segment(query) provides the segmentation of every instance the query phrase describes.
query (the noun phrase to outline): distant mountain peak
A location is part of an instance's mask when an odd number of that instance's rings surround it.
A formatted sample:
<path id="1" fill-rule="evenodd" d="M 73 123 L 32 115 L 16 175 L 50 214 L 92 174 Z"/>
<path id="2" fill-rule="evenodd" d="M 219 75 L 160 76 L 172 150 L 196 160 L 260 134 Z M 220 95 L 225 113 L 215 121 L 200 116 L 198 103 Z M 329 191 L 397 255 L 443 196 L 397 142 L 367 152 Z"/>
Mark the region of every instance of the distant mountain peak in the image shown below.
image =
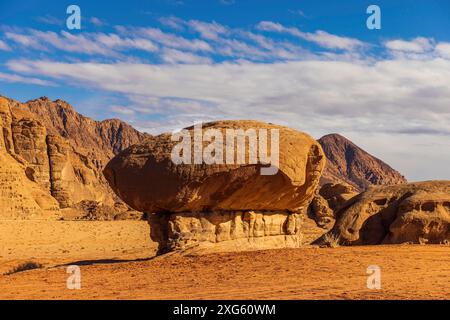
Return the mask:
<path id="1" fill-rule="evenodd" d="M 381 160 L 373 156 L 359 147 L 350 140 L 339 134 L 333 133 L 324 136 L 318 140 L 323 149 L 328 161 L 322 179 L 322 183 L 343 181 L 355 187 L 360 191 L 365 190 L 373 185 L 389 185 L 402 184 L 407 182 L 404 176 Z"/>

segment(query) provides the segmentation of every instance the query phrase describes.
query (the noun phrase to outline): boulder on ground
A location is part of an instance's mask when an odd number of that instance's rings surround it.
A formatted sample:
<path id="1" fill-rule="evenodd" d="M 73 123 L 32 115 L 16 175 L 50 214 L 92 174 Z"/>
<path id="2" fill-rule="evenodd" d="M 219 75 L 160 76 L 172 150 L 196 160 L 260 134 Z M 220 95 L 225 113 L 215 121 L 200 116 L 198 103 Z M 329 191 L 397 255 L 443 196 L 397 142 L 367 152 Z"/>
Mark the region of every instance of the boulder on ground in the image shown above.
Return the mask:
<path id="1" fill-rule="evenodd" d="M 335 221 L 335 213 L 350 199 L 358 194 L 357 189 L 343 182 L 338 184 L 331 183 L 327 183 L 317 190 L 317 194 L 313 199 L 310 206 L 310 212 L 317 225 L 324 228 L 329 229 Z"/>
<path id="2" fill-rule="evenodd" d="M 450 181 L 430 181 L 391 186 L 374 187 L 350 200 L 342 209 L 337 212 L 337 222 L 329 233 L 317 242 L 322 242 L 326 238 L 337 238 L 341 244 L 352 245 L 365 245 L 411 243 L 430 243 L 437 244 L 450 242 Z"/>
<path id="3" fill-rule="evenodd" d="M 210 123 L 203 126 L 203 130 L 216 129 L 224 133 L 226 129 L 240 129 L 244 130 L 279 129 L 279 159 L 278 172 L 273 175 L 262 175 L 260 169 L 265 165 L 257 164 L 175 164 L 170 156 L 177 142 L 173 142 L 169 133 L 150 138 L 139 144 L 132 146 L 114 158 L 107 164 L 104 173 L 110 185 L 120 198 L 136 210 L 150 213 L 159 212 L 201 212 L 215 210 L 273 210 L 299 211 L 307 208 L 319 183 L 319 179 L 325 164 L 325 158 L 319 144 L 307 134 L 285 127 L 253 121 L 224 121 Z M 187 129 L 192 135 L 192 156 L 194 153 L 193 127 Z M 248 142 L 246 143 L 246 160 L 249 156 Z M 211 142 L 203 142 L 204 151 Z M 270 130 L 266 139 L 270 140 Z M 227 156 L 224 150 L 223 159 Z M 237 147 L 235 142 L 235 152 Z"/>
<path id="4" fill-rule="evenodd" d="M 146 140 L 125 150 L 109 162 L 104 171 L 105 176 L 113 189 L 122 200 L 135 210 L 147 212 L 152 238 L 160 243 L 160 251 L 180 249 L 206 243 L 218 245 L 220 243 L 230 246 L 258 248 L 291 247 L 299 246 L 301 241 L 300 214 L 305 214 L 319 184 L 320 176 L 325 164 L 325 157 L 319 144 L 308 135 L 285 127 L 253 121 L 221 121 L 203 125 L 202 134 L 207 135 L 210 128 L 225 137 L 229 129 L 237 130 L 241 129 L 247 133 L 267 129 L 268 153 L 272 156 L 271 128 L 279 131 L 279 163 L 273 175 L 263 175 L 261 169 L 270 166 L 258 155 L 258 163 L 250 163 L 249 143 L 245 143 L 245 154 L 246 163 L 227 163 L 225 159 L 228 153 L 239 154 L 236 138 L 233 148 L 225 149 L 222 155 L 224 164 L 173 163 L 172 152 L 178 141 L 173 142 L 171 134 L 163 134 Z M 194 134 L 195 128 L 189 127 L 184 133 L 189 132 L 188 151 L 194 158 Z M 202 141 L 202 147 L 205 152 L 217 136 L 209 142 Z M 259 134 L 255 142 L 262 142 Z M 216 148 L 214 155 L 220 154 Z"/>

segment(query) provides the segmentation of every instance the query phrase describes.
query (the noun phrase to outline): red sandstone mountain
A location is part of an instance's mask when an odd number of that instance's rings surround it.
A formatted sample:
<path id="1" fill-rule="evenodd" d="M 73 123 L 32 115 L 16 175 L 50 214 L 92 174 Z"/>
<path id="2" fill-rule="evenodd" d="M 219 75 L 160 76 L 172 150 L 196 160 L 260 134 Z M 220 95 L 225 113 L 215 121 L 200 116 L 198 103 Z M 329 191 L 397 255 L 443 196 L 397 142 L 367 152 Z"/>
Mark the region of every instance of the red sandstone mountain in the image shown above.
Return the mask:
<path id="1" fill-rule="evenodd" d="M 112 157 L 130 145 L 140 142 L 146 136 L 120 120 L 95 121 L 79 114 L 67 103 L 60 100 L 52 101 L 45 97 L 24 103 L 20 103 L 11 99 L 0 97 L 0 126 L 3 133 L 0 137 L 0 183 L 0 200 L 3 210 L 0 216 L 6 218 L 44 217 L 54 213 L 60 214 L 60 208 L 73 215 L 87 215 L 106 214 L 110 212 L 126 211 L 127 208 L 110 189 L 102 173 L 103 168 Z"/>
<path id="2" fill-rule="evenodd" d="M 318 140 L 322 147 L 328 161 L 322 179 L 322 184 L 329 183 L 338 183 L 342 181 L 351 185 L 361 191 L 365 190 L 372 185 L 389 185 L 402 184 L 407 182 L 404 176 L 379 159 L 371 155 L 344 137 L 338 134 L 330 134 L 323 137 Z"/>

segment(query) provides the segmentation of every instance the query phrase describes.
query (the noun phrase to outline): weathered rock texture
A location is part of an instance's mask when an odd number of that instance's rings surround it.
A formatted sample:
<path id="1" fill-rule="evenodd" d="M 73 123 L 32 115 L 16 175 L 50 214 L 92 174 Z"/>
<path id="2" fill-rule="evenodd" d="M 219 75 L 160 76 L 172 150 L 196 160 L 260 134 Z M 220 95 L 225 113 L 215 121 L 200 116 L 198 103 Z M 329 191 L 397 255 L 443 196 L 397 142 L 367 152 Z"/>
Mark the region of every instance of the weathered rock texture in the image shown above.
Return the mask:
<path id="1" fill-rule="evenodd" d="M 335 214 L 345 203 L 358 194 L 355 188 L 347 184 L 343 183 L 337 184 L 328 183 L 319 188 L 311 203 L 310 208 L 310 212 L 318 225 L 325 228 L 329 228 L 329 225 L 335 222 Z"/>
<path id="2" fill-rule="evenodd" d="M 0 152 L 0 215 L 1 219 L 25 219 L 38 218 L 53 219 L 57 217 L 59 206 L 56 200 L 50 195 L 48 191 L 44 190 L 36 183 L 29 179 L 25 173 L 26 167 L 10 155 L 6 153 Z"/>
<path id="3" fill-rule="evenodd" d="M 278 129 L 280 134 L 279 153 L 279 169 L 276 175 L 260 175 L 260 164 L 175 164 L 171 158 L 171 151 L 177 143 L 171 141 L 171 134 L 165 134 L 145 140 L 143 143 L 132 146 L 111 160 L 105 168 L 104 173 L 114 191 L 128 204 L 138 211 L 153 212 L 189 212 L 219 210 L 278 210 L 297 211 L 306 208 L 314 195 L 325 161 L 320 145 L 308 135 L 288 128 L 254 121 L 224 121 L 211 123 L 203 126 L 204 131 L 211 128 L 221 130 L 230 129 Z M 192 151 L 194 146 L 193 133 L 192 135 Z M 204 142 L 204 147 L 208 146 L 210 142 Z M 249 148 L 247 143 L 247 157 Z"/>
<path id="4" fill-rule="evenodd" d="M 379 187 L 374 187 L 352 199 L 337 214 L 337 221 L 334 227 L 330 232 L 328 237 L 338 238 L 340 243 L 350 245 L 365 245 L 411 243 L 448 243 L 450 239 L 450 181 L 431 181 L 429 182 L 413 183 L 402 185 Z"/>
<path id="5" fill-rule="evenodd" d="M 321 180 L 321 184 L 332 183 L 340 183 L 344 182 L 354 187 L 359 191 L 363 191 L 374 185 L 388 185 L 403 184 L 407 182 L 405 177 L 385 163 L 366 152 L 344 137 L 338 134 L 331 134 L 325 136 L 318 140 L 322 147 L 327 159 L 327 164 Z"/>
<path id="6" fill-rule="evenodd" d="M 142 220 L 142 213 L 137 211 L 131 210 L 125 204 L 120 202 L 116 202 L 113 206 L 103 204 L 96 201 L 88 200 L 83 200 L 70 208 L 62 209 L 64 218 L 68 220 L 101 221 L 124 220 Z"/>
<path id="7" fill-rule="evenodd" d="M 76 113 L 70 105 L 60 100 L 53 102 L 46 98 L 41 98 L 23 104 L 4 97 L 0 97 L 0 127 L 2 131 L 0 138 L 0 153 L 2 157 L 0 168 L 2 179 L 2 189 L 11 191 L 2 192 L 0 201 L 7 207 L 12 203 L 18 204 L 10 211 L 1 210 L 0 218 L 44 218 L 48 216 L 46 211 L 51 210 L 53 216 L 56 210 L 68 208 L 82 208 L 76 205 L 83 201 L 93 201 L 100 205 L 114 207 L 116 202 L 121 202 L 109 187 L 102 173 L 103 167 L 112 157 L 123 149 L 142 140 L 145 136 L 119 120 L 109 120 L 98 122 Z M 24 203 L 23 207 L 17 203 Z M 81 216 L 87 212 L 80 212 Z"/>
<path id="8" fill-rule="evenodd" d="M 278 129 L 280 138 L 279 149 L 279 171 L 274 175 L 260 175 L 261 164 L 173 164 L 170 154 L 176 143 L 171 141 L 171 134 L 165 134 L 147 139 L 142 143 L 132 146 L 111 160 L 105 168 L 104 173 L 114 191 L 132 208 L 149 213 L 151 225 L 159 225 L 152 230 L 166 230 L 161 248 L 175 248 L 195 243 L 207 242 L 212 243 L 243 239 L 249 243 L 250 239 L 278 236 L 283 239 L 277 245 L 286 246 L 300 241 L 298 214 L 305 213 L 319 183 L 320 176 L 325 164 L 325 158 L 319 144 L 308 135 L 288 128 L 254 121 L 224 121 L 210 123 L 203 126 L 203 130 L 216 129 L 225 134 L 226 129 Z M 192 133 L 191 138 L 193 155 L 194 137 Z M 209 146 L 210 142 L 204 142 L 203 147 Z M 246 151 L 247 157 L 249 148 L 247 143 Z M 188 128 L 191 134 L 194 128 Z"/>
<path id="9" fill-rule="evenodd" d="M 236 250 L 269 248 L 298 247 L 302 245 L 302 215 L 297 213 L 277 212 L 239 211 L 229 212 L 225 211 L 221 212 L 210 212 L 179 213 L 171 214 L 154 214 L 149 216 L 152 240 L 159 243 L 159 253 L 177 250 L 183 250 L 210 245 L 227 247 L 228 250 L 235 248 Z"/>

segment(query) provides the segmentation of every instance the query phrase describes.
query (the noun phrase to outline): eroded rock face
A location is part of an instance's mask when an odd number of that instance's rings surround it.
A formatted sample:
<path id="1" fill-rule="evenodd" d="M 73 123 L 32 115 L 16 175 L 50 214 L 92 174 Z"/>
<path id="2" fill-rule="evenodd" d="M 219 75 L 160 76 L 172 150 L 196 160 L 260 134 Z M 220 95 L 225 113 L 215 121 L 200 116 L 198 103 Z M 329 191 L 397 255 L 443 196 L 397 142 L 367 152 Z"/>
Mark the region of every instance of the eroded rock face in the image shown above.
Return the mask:
<path id="1" fill-rule="evenodd" d="M 227 250 L 237 250 L 271 248 L 296 247 L 301 246 L 302 236 L 301 230 L 302 220 L 302 215 L 296 213 L 276 212 L 241 211 L 229 212 L 217 212 L 203 212 L 167 214 L 154 214 L 149 217 L 152 240 L 159 243 L 159 253 L 177 250 L 182 250 L 211 245 L 227 246 Z"/>
<path id="2" fill-rule="evenodd" d="M 330 228 L 330 224 L 335 223 L 335 213 L 349 200 L 358 194 L 355 188 L 347 184 L 343 183 L 335 184 L 329 183 L 320 187 L 312 201 L 310 207 L 310 212 L 318 225 L 324 228 Z"/>
<path id="3" fill-rule="evenodd" d="M 171 141 L 171 134 L 165 134 L 149 139 L 126 150 L 111 160 L 105 168 L 104 173 L 113 190 L 128 204 L 134 209 L 151 213 L 156 212 L 201 212 L 219 210 L 270 210 L 299 211 L 307 208 L 319 183 L 319 179 L 325 163 L 324 156 L 320 147 L 309 135 L 287 128 L 254 121 L 225 121 L 207 124 L 202 130 L 213 129 L 224 130 L 228 128 L 257 129 L 278 129 L 280 134 L 279 155 L 279 169 L 276 175 L 260 175 L 261 164 L 176 164 L 172 162 L 171 153 L 176 143 Z M 210 143 L 204 143 L 205 148 Z M 192 136 L 192 149 L 194 144 Z"/>
<path id="4" fill-rule="evenodd" d="M 28 178 L 25 173 L 26 167 L 17 161 L 17 160 L 7 153 L 0 152 L 0 210 L 1 219 L 55 219 L 58 215 L 59 206 L 57 201 L 46 191 L 43 190 L 39 185 Z"/>
<path id="5" fill-rule="evenodd" d="M 22 157 L 28 164 L 26 171 L 27 176 L 33 181 L 37 182 L 40 185 L 46 190 L 50 190 L 50 166 L 47 152 L 46 135 L 46 129 L 38 121 L 31 119 L 22 119 L 13 122 L 11 126 L 14 145 L 14 151 L 17 155 Z"/>
<path id="6" fill-rule="evenodd" d="M 432 181 L 430 182 L 412 183 L 403 185 L 380 187 L 374 187 L 352 199 L 337 214 L 338 219 L 330 235 L 339 238 L 340 243 L 350 245 L 394 244 L 403 243 L 446 243 L 450 241 L 450 181 Z"/>
<path id="7" fill-rule="evenodd" d="M 37 99 L 24 104 L 0 96 L 0 152 L 5 163 L 0 168 L 4 190 L 1 194 L 0 202 L 5 203 L 0 209 L 13 207 L 12 203 L 24 203 L 16 206 L 18 211 L 6 214 L 6 209 L 0 212 L 0 218 L 31 218 L 48 217 L 46 210 L 52 211 L 69 208 L 76 210 L 81 209 L 78 216 L 83 217 L 91 213 L 83 211 L 86 206 L 80 205 L 85 201 L 97 202 L 101 208 L 113 208 L 121 201 L 110 188 L 102 173 L 103 167 L 108 160 L 124 148 L 143 139 L 146 135 L 140 133 L 119 120 L 107 120 L 100 122 L 87 118 L 75 112 L 71 106 L 60 100 L 53 102 L 46 98 Z M 8 172 L 14 172 L 14 176 L 8 176 Z M 19 190 L 26 188 L 30 190 Z"/>

